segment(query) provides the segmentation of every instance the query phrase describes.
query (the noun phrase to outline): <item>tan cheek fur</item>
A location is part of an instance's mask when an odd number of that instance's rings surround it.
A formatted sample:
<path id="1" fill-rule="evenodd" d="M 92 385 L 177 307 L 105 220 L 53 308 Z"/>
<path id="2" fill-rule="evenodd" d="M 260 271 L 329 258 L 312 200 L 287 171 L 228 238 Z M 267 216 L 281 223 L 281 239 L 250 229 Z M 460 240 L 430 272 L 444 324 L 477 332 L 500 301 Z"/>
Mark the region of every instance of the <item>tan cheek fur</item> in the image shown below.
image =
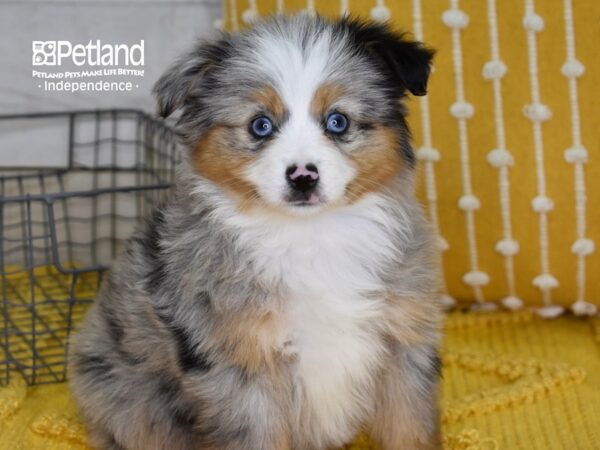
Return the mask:
<path id="1" fill-rule="evenodd" d="M 354 164 L 357 171 L 355 178 L 348 186 L 346 192 L 350 201 L 356 201 L 366 194 L 383 190 L 404 168 L 404 162 L 402 156 L 397 148 L 400 138 L 398 130 L 375 124 L 375 128 L 370 131 L 371 135 L 360 147 L 348 155 Z"/>
<path id="2" fill-rule="evenodd" d="M 236 130 L 222 126 L 212 129 L 197 143 L 192 156 L 192 162 L 197 173 L 217 184 L 239 201 L 240 209 L 245 209 L 258 199 L 258 195 L 253 185 L 245 180 L 244 173 L 249 165 L 254 159 L 254 155 L 249 152 L 244 152 L 231 147 L 229 143 L 231 136 Z"/>
<path id="3" fill-rule="evenodd" d="M 246 180 L 245 175 L 249 165 L 257 158 L 255 154 L 243 148 L 233 148 L 229 141 L 236 138 L 231 136 L 238 132 L 235 128 L 217 127 L 211 130 L 197 143 L 192 156 L 192 165 L 197 173 L 219 186 L 237 202 L 237 208 L 239 212 L 258 211 L 278 216 L 285 215 L 285 213 L 263 201 L 252 183 Z"/>

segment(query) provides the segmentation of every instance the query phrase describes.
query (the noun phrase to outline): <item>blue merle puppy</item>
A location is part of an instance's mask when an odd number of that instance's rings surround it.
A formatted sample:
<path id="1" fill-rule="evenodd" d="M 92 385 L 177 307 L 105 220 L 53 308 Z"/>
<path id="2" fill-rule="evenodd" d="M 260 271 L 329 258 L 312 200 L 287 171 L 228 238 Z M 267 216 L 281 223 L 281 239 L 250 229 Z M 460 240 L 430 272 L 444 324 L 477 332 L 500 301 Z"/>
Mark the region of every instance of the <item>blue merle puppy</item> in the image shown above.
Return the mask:
<path id="1" fill-rule="evenodd" d="M 74 342 L 71 357 L 72 390 L 88 426 L 91 442 L 96 448 L 139 450 L 318 450 L 342 447 L 363 430 L 384 450 L 431 450 L 440 448 L 437 402 L 441 308 L 439 304 L 437 258 L 434 240 L 414 195 L 414 157 L 402 102 L 406 94 L 425 95 L 432 51 L 383 25 L 349 19 L 333 21 L 303 14 L 269 19 L 245 31 L 201 43 L 169 69 L 155 86 L 161 116 L 180 111 L 177 128 L 186 149 L 172 196 L 142 225 L 113 267 Z"/>

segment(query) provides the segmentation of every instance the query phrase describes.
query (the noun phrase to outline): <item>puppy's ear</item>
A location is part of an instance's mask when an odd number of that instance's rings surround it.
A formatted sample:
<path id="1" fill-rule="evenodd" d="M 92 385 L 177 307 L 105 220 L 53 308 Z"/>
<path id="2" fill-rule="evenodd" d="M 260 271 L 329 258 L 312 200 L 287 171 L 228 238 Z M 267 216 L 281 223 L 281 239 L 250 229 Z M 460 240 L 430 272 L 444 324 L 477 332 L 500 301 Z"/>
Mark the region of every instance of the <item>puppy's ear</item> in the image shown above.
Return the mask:
<path id="1" fill-rule="evenodd" d="M 220 39 L 214 41 L 201 43 L 192 50 L 177 60 L 162 76 L 154 86 L 153 92 L 157 99 L 158 107 L 158 114 L 162 117 L 167 117 L 177 110 L 184 106 L 191 91 L 201 86 L 203 79 L 210 70 L 218 65 L 227 55 L 231 46 L 227 36 L 223 35 Z"/>
<path id="2" fill-rule="evenodd" d="M 344 21 L 357 46 L 372 56 L 390 76 L 390 80 L 398 86 L 403 92 L 407 90 L 416 95 L 421 96 L 427 94 L 427 83 L 434 51 L 426 47 L 422 43 L 406 39 L 403 34 L 394 32 L 387 25 L 370 22 L 363 22 L 353 19 L 349 19 Z"/>

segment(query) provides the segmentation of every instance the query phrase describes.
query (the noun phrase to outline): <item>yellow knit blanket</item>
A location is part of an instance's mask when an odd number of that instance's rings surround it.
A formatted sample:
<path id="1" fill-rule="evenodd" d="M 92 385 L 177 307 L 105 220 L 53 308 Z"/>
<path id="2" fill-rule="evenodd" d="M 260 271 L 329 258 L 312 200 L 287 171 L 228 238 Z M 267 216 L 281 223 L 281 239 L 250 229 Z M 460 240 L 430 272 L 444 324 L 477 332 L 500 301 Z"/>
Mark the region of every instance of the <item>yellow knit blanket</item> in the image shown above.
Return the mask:
<path id="1" fill-rule="evenodd" d="M 553 321 L 545 321 L 525 312 L 517 314 L 501 313 L 477 314 L 456 312 L 447 317 L 443 357 L 444 367 L 443 374 L 442 417 L 445 449 L 460 450 L 524 449 L 531 450 L 583 450 L 600 448 L 600 362 L 598 345 L 600 341 L 600 320 L 562 317 Z M 47 450 L 85 449 L 86 434 L 65 384 L 46 385 L 27 388 L 16 376 L 10 385 L 0 389 L 0 449 Z M 364 450 L 373 449 L 365 436 L 360 436 L 349 450 Z"/>

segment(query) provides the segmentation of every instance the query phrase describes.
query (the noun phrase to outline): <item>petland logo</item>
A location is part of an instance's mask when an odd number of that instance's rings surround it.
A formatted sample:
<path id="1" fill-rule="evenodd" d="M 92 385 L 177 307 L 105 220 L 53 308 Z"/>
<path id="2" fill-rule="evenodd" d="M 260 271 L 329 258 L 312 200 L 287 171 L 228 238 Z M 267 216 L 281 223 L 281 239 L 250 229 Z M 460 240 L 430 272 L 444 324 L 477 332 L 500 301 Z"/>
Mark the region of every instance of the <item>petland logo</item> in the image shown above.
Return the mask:
<path id="1" fill-rule="evenodd" d="M 33 66 L 61 66 L 65 60 L 70 61 L 77 66 L 89 65 L 90 66 L 144 66 L 144 40 L 132 45 L 122 44 L 102 44 L 100 40 L 90 41 L 86 44 L 73 44 L 69 41 L 64 41 L 32 41 L 32 62 Z"/>

